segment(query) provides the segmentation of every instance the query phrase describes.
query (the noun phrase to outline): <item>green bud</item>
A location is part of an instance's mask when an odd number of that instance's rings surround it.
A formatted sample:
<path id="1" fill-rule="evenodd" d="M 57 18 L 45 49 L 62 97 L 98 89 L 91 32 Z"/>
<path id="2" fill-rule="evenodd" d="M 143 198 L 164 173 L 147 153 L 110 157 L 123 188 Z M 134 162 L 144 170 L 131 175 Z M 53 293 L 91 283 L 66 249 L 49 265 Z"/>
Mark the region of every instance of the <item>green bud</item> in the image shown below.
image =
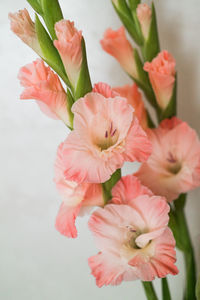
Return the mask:
<path id="1" fill-rule="evenodd" d="M 82 51 L 82 63 L 78 81 L 75 88 L 75 98 L 76 100 L 84 96 L 89 92 L 91 92 L 92 88 L 91 79 L 90 81 L 90 76 L 88 68 L 86 51 L 84 38 L 82 38 L 82 45 L 81 43 Z"/>

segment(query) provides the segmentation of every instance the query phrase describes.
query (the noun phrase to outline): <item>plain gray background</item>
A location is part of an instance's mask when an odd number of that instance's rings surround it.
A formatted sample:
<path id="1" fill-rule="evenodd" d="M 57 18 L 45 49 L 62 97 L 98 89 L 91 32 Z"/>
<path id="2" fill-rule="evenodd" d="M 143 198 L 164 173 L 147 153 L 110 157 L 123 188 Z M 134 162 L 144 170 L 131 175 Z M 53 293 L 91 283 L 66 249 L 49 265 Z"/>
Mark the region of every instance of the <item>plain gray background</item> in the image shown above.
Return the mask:
<path id="1" fill-rule="evenodd" d="M 1 176 L 0 203 L 0 300 L 75 300 L 80 299 L 111 300 L 132 299 L 141 300 L 145 298 L 140 282 L 134 282 L 124 283 L 117 287 L 111 287 L 97 288 L 87 264 L 87 258 L 97 252 L 90 233 L 87 228 L 87 218 L 79 218 L 78 223 L 79 237 L 75 240 L 70 240 L 60 235 L 54 228 L 54 222 L 60 202 L 60 198 L 55 189 L 53 181 L 53 166 L 57 147 L 65 138 L 67 134 L 66 128 L 61 122 L 51 120 L 41 113 L 34 101 L 18 101 L 21 90 L 17 76 L 19 68 L 35 59 L 37 55 L 10 32 L 7 15 L 9 11 L 13 12 L 21 8 L 29 7 L 24 0 L 8 0 L 0 2 L 0 67 L 1 80 L 0 109 L 1 113 L 0 126 L 1 150 L 0 163 Z M 170 51 L 176 57 L 178 74 L 178 102 L 179 116 L 185 120 L 200 133 L 199 127 L 200 121 L 200 44 L 199 40 L 200 24 L 199 18 L 200 8 L 199 0 L 183 1 L 166 0 L 155 0 L 157 12 L 160 36 L 162 48 Z M 83 31 L 86 41 L 89 65 L 93 83 L 100 81 L 104 81 L 112 85 L 120 85 L 130 82 L 128 78 L 113 59 L 101 50 L 99 43 L 104 31 L 108 27 L 118 28 L 120 23 L 113 9 L 109 0 L 61 0 L 61 4 L 66 19 L 75 20 L 76 26 Z M 198 189 L 189 194 L 189 199 L 187 205 L 187 213 L 190 229 L 195 247 L 197 260 L 199 260 L 200 240 L 200 190 Z M 178 252 L 178 265 L 181 274 L 175 277 L 168 276 L 173 294 L 173 299 L 180 300 L 182 295 L 184 278 L 182 254 Z M 123 174 L 133 172 L 133 164 L 126 164 Z M 160 293 L 160 281 L 156 280 L 156 288 Z"/>

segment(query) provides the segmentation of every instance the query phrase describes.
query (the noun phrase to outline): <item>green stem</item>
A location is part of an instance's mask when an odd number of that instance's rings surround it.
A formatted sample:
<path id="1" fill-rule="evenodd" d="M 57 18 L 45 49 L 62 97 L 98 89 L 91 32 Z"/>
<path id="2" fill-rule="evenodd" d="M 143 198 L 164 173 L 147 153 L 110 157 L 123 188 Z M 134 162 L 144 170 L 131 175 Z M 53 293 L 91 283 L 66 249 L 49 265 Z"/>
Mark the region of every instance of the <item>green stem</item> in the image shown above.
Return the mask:
<path id="1" fill-rule="evenodd" d="M 162 299 L 165 300 L 171 300 L 170 290 L 168 284 L 167 278 L 162 278 Z"/>
<path id="2" fill-rule="evenodd" d="M 103 183 L 102 182 L 102 187 L 104 200 L 104 204 L 106 205 L 112 197 L 112 189 L 121 177 L 121 169 L 117 169 L 115 172 L 115 173 L 112 174 L 111 178 L 107 181 Z"/>
<path id="3" fill-rule="evenodd" d="M 145 293 L 148 300 L 158 300 L 158 298 L 154 289 L 152 282 L 142 282 L 144 290 L 145 290 Z"/>
<path id="4" fill-rule="evenodd" d="M 186 272 L 186 282 L 185 289 L 184 300 L 194 300 L 196 299 L 195 294 L 196 274 L 196 270 L 194 252 L 192 243 L 184 211 L 184 207 L 186 202 L 186 195 L 181 195 L 177 201 L 176 199 L 174 203 L 175 207 L 175 213 L 174 211 L 176 221 L 178 226 L 179 236 L 180 234 L 182 238 L 180 239 L 181 245 L 181 250 L 183 251 L 185 264 Z"/>
<path id="5" fill-rule="evenodd" d="M 195 294 L 196 278 L 195 265 L 195 261 L 194 257 L 193 248 L 192 248 L 189 250 L 184 252 L 184 257 L 186 269 L 186 287 L 185 291 L 184 300 L 195 300 L 196 298 Z"/>

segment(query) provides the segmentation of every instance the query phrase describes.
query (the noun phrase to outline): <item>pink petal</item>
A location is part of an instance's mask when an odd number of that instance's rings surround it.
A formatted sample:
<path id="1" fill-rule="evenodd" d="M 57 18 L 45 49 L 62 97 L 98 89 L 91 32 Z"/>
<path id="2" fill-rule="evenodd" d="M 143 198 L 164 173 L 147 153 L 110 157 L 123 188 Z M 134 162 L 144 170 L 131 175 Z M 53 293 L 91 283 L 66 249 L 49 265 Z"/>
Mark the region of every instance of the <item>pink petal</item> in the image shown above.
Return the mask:
<path id="1" fill-rule="evenodd" d="M 135 118 L 132 123 L 132 125 L 129 130 L 126 140 L 126 149 L 124 155 L 125 160 L 128 161 L 132 161 L 136 160 L 142 162 L 146 161 L 150 155 L 152 151 L 152 146 L 146 134 L 141 127 L 138 122 L 137 118 Z"/>
<path id="2" fill-rule="evenodd" d="M 112 190 L 112 194 L 113 198 L 112 197 L 112 202 L 116 204 L 127 204 L 135 198 L 141 195 L 147 195 L 151 196 L 153 195 L 151 191 L 146 187 L 142 185 L 138 178 L 133 175 L 128 175 L 126 176 L 121 178 L 117 183 Z"/>
<path id="3" fill-rule="evenodd" d="M 76 238 L 77 236 L 77 230 L 75 226 L 75 221 L 78 214 L 80 210 L 81 204 L 77 205 L 78 206 L 72 207 L 68 206 L 63 203 L 62 203 L 59 210 L 56 220 L 55 226 L 58 231 L 62 234 L 70 238 Z"/>

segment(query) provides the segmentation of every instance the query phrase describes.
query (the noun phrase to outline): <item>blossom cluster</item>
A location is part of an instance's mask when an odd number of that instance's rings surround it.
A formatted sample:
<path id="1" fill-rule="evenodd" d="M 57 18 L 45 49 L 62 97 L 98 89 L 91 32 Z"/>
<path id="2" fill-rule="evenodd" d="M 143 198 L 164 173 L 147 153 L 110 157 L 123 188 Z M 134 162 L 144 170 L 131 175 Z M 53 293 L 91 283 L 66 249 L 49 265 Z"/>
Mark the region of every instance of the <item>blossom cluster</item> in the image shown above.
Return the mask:
<path id="1" fill-rule="evenodd" d="M 118 87 L 112 87 L 102 82 L 94 84 L 85 92 L 80 92 L 80 84 L 86 85 L 85 78 L 86 58 L 82 32 L 76 29 L 73 22 L 62 19 L 55 23 L 54 29 L 56 37 L 51 44 L 58 53 L 69 87 L 66 91 L 59 76 L 63 79 L 59 72 L 55 73 L 52 68 L 59 70 L 52 63 L 47 66 L 44 61 L 49 62 L 45 57 L 44 48 L 38 37 L 36 24 L 30 19 L 29 12 L 25 9 L 17 13 L 10 15 L 11 29 L 16 34 L 40 56 L 36 61 L 21 68 L 19 72 L 19 80 L 24 89 L 20 99 L 35 99 L 43 113 L 52 118 L 62 120 L 71 131 L 64 141 L 59 145 L 55 165 L 55 183 L 62 200 L 56 219 L 55 226 L 60 233 L 69 238 L 77 238 L 76 218 L 86 213 L 90 214 L 89 226 L 100 252 L 88 259 L 89 265 L 99 287 L 106 285 L 117 285 L 124 281 L 139 279 L 143 281 L 151 281 L 157 277 L 162 278 L 169 274 L 176 275 L 178 271 L 176 264 L 175 240 L 169 224 L 170 204 L 182 194 L 200 186 L 200 142 L 195 131 L 185 122 L 173 115 L 163 118 L 157 127 L 150 126 L 150 117 L 145 104 L 144 95 L 153 95 L 154 103 L 157 108 L 157 113 L 164 114 L 173 100 L 176 82 L 175 58 L 166 50 L 158 52 L 150 61 L 146 61 L 141 67 L 136 51 L 128 39 L 123 26 L 117 30 L 107 29 L 100 43 L 103 49 L 117 60 L 125 71 L 136 83 Z M 150 7 L 146 4 L 139 4 L 136 10 L 136 14 L 144 44 L 149 38 L 153 15 Z M 137 173 L 121 177 L 120 170 L 126 161 L 131 162 L 137 161 L 141 164 Z M 145 79 L 149 89 L 141 91 Z M 116 10 L 118 1 L 113 1 Z M 118 180 L 112 184 L 113 178 Z"/>

